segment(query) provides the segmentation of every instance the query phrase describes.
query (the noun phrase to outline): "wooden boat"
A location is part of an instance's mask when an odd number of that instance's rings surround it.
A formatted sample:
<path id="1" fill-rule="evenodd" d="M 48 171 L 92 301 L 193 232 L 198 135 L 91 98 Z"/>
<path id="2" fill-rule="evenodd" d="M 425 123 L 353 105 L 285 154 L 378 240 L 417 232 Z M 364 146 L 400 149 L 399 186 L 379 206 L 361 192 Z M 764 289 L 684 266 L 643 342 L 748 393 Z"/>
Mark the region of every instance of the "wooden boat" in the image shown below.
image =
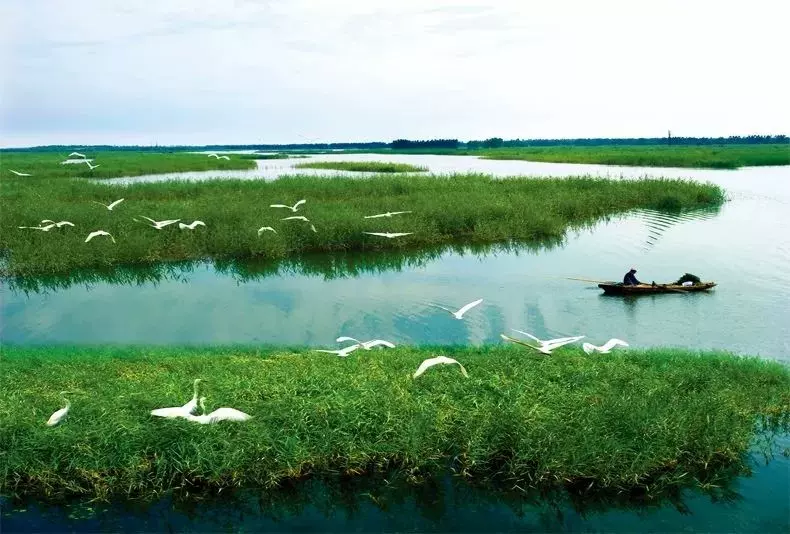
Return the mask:
<path id="1" fill-rule="evenodd" d="M 603 289 L 606 294 L 619 295 L 639 295 L 665 293 L 685 293 L 709 290 L 717 285 L 715 282 L 703 282 L 687 286 L 676 284 L 655 284 L 623 285 L 625 284 L 614 282 L 598 283 L 599 288 Z"/>

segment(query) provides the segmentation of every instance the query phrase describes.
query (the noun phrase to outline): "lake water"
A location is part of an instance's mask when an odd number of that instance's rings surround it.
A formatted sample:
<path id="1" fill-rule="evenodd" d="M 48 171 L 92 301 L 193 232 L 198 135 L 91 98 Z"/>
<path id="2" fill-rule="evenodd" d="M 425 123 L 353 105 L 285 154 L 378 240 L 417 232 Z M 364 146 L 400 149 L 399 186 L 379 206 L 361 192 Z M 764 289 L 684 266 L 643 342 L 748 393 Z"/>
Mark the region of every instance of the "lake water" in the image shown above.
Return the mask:
<path id="1" fill-rule="evenodd" d="M 499 334 L 516 327 L 542 337 L 582 334 L 596 344 L 616 336 L 639 348 L 660 345 L 727 350 L 790 362 L 790 167 L 747 168 L 734 171 L 613 167 L 485 160 L 459 156 L 345 155 L 316 155 L 315 160 L 385 160 L 423 165 L 437 173 L 476 171 L 503 176 L 522 175 L 564 176 L 585 174 L 629 178 L 648 176 L 685 177 L 721 184 L 730 198 L 721 208 L 674 214 L 642 210 L 601 221 L 591 228 L 572 231 L 560 242 L 520 248 L 494 247 L 488 250 L 446 249 L 400 254 L 314 256 L 274 263 L 203 262 L 138 269 L 74 273 L 71 277 L 6 281 L 0 287 L 0 341 L 4 343 L 260 343 L 334 347 L 336 336 L 379 337 L 401 344 L 500 343 Z M 31 506 L 27 512 L 16 511 L 2 521 L 6 532 L 26 524 L 40 530 L 111 529 L 161 530 L 156 521 L 166 521 L 174 529 L 188 529 L 305 530 L 398 530 L 679 531 L 786 531 L 790 527 L 788 459 L 781 456 L 749 477 L 732 482 L 739 497 L 723 503 L 691 492 L 682 506 L 669 505 L 648 511 L 609 508 L 590 514 L 581 514 L 573 504 L 530 503 L 517 510 L 487 493 L 444 491 L 430 506 L 411 497 L 385 510 L 365 501 L 349 508 L 339 503 L 327 513 L 310 504 L 275 521 L 265 511 L 232 506 L 226 511 L 217 502 L 185 512 L 168 502 L 137 510 L 122 503 L 88 519 L 68 519 L 66 509 Z M 643 281 L 667 282 L 688 271 L 720 284 L 711 293 L 662 295 L 628 298 L 603 296 L 595 284 L 564 278 L 619 279 L 632 264 Z M 258 170 L 228 172 L 219 177 L 273 179 L 305 159 L 260 161 Z M 431 304 L 456 308 L 479 297 L 485 301 L 459 321 Z M 194 180 L 218 176 L 219 172 L 182 174 Z"/>

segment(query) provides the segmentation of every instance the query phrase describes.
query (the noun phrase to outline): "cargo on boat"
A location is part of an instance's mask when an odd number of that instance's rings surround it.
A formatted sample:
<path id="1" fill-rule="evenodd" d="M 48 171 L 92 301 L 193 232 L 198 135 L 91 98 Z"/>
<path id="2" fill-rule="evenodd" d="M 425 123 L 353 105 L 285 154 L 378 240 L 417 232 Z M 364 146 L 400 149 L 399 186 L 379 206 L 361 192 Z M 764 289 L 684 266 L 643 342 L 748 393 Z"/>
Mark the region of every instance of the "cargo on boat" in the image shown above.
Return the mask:
<path id="1" fill-rule="evenodd" d="M 665 284 L 648 284 L 626 285 L 622 283 L 614 282 L 598 283 L 599 288 L 603 289 L 606 294 L 621 295 L 638 295 L 664 293 L 685 293 L 709 290 L 717 285 L 715 282 L 704 282 L 694 283 L 687 285 L 673 283 Z"/>

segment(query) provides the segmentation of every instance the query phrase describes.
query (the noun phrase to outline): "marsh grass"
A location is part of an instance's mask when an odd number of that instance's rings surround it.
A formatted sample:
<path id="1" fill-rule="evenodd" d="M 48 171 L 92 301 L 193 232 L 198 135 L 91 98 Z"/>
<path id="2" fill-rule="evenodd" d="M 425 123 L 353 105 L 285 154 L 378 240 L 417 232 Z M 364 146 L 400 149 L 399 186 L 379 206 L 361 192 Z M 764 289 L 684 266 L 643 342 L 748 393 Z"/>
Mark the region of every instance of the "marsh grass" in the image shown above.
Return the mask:
<path id="1" fill-rule="evenodd" d="M 234 347 L 3 347 L 0 380 L 0 491 L 7 495 L 150 496 L 169 489 L 216 489 L 241 486 L 270 487 L 311 476 L 364 475 L 397 468 L 414 480 L 450 468 L 458 475 L 474 481 L 498 480 L 526 487 L 596 488 L 614 491 L 652 491 L 683 484 L 709 470 L 741 465 L 758 423 L 786 428 L 790 411 L 790 371 L 779 363 L 727 354 L 655 349 L 589 356 L 575 347 L 544 357 L 510 345 L 479 347 L 404 347 L 383 351 L 359 351 L 344 359 L 303 349 Z M 184 404 L 191 396 L 191 381 L 199 376 L 204 378 L 209 410 L 228 405 L 255 416 L 245 424 L 198 425 L 182 420 L 151 419 L 150 409 Z M 420 362 L 439 353 L 461 360 L 471 375 L 465 380 L 454 366 L 434 367 L 416 381 L 410 377 Z M 65 423 L 52 429 L 43 425 L 49 415 L 60 407 L 58 391 L 71 390 L 72 409 Z"/>
<path id="2" fill-rule="evenodd" d="M 676 180 L 619 181 L 590 178 L 497 180 L 484 175 L 424 176 L 380 175 L 362 178 L 289 176 L 272 182 L 241 180 L 219 180 L 195 183 L 179 181 L 117 185 L 63 177 L 42 172 L 31 178 L 8 178 L 4 173 L 0 185 L 0 254 L 3 260 L 0 269 L 4 275 L 21 276 L 66 273 L 78 268 L 104 269 L 113 266 L 200 259 L 281 259 L 314 252 L 408 250 L 445 245 L 478 245 L 494 243 L 539 243 L 561 239 L 567 230 L 592 224 L 602 218 L 634 209 L 670 206 L 676 211 L 719 205 L 723 200 L 723 190 L 715 185 Z M 207 225 L 188 232 L 174 225 L 159 231 L 132 219 L 142 216 L 160 219 L 203 220 Z M 304 197 L 308 201 L 298 211 L 312 222 L 280 221 L 292 212 L 268 207 L 271 203 L 291 204 Z M 42 219 L 67 220 L 77 225 L 45 232 L 16 228 L 37 225 Z M 103 228 L 115 237 L 116 243 L 100 238 L 84 244 L 88 232 Z M 413 232 L 398 239 L 383 239 L 363 232 Z M 366 215 L 405 210 L 414 212 L 390 218 L 364 219 Z M 121 198 L 126 199 L 111 212 L 98 204 Z M 135 163 L 131 169 L 149 173 L 154 163 Z M 273 226 L 278 233 L 256 234 L 261 226 Z M 24 170 L 35 165 L 19 160 L 17 167 Z M 122 168 L 114 169 L 120 174 L 130 174 Z M 148 154 L 139 156 L 147 162 Z"/>
<path id="3" fill-rule="evenodd" d="M 403 163 L 372 161 L 319 161 L 317 162 L 308 162 L 296 164 L 295 168 L 334 170 L 357 172 L 392 173 L 426 172 L 429 168 L 422 166 L 417 166 Z"/>

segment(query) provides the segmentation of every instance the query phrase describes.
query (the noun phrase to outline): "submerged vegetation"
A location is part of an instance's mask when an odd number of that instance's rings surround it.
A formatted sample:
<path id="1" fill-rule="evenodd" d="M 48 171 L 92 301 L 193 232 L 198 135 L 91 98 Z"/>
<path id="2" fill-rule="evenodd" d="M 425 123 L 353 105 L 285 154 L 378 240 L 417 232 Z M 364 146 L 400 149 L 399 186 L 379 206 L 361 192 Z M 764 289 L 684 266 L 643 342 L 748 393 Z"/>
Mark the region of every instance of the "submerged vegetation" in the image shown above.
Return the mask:
<path id="1" fill-rule="evenodd" d="M 596 356 L 585 355 L 578 347 L 561 349 L 548 357 L 515 346 L 402 348 L 358 352 L 345 359 L 304 350 L 242 348 L 2 347 L 3 372 L 0 376 L 0 469 L 3 495 L 86 495 L 102 498 L 120 494 L 144 496 L 170 489 L 224 488 L 238 486 L 272 487 L 285 481 L 332 474 L 357 475 L 399 468 L 413 480 L 450 467 L 459 475 L 474 481 L 502 480 L 525 487 L 561 487 L 650 492 L 682 484 L 724 465 L 741 465 L 760 417 L 764 425 L 787 425 L 790 414 L 790 371 L 779 363 L 721 353 L 696 353 L 680 350 L 636 350 Z M 150 409 L 184 404 L 190 397 L 193 378 L 205 378 L 208 411 L 227 405 L 253 415 L 251 421 L 202 426 L 188 421 L 151 418 Z M 460 360 L 470 374 L 465 379 L 455 366 L 437 367 L 417 379 L 410 377 L 421 361 L 440 353 Z M 70 391 L 71 410 L 63 424 L 53 428 L 43 425 L 52 412 L 62 407 L 58 391 Z"/>
<path id="2" fill-rule="evenodd" d="M 358 172 L 391 173 L 424 172 L 428 170 L 427 167 L 411 165 L 411 164 L 389 162 L 373 161 L 322 161 L 318 162 L 308 162 L 296 164 L 295 168 L 335 170 Z"/>
<path id="3" fill-rule="evenodd" d="M 496 179 L 483 175 L 422 176 L 383 175 L 361 178 L 290 176 L 271 182 L 244 180 L 221 180 L 196 183 L 180 181 L 119 185 L 67 178 L 55 162 L 55 170 L 35 164 L 41 155 L 13 155 L 15 168 L 6 163 L 4 154 L 3 167 L 31 172 L 34 176 L 21 178 L 3 172 L 0 179 L 0 250 L 3 274 L 17 276 L 62 273 L 84 267 L 100 269 L 123 264 L 151 264 L 165 260 L 254 258 L 277 259 L 312 252 L 402 250 L 451 244 L 472 245 L 491 243 L 534 243 L 562 238 L 567 229 L 594 223 L 601 218 L 639 208 L 684 210 L 717 205 L 723 201 L 723 190 L 717 186 L 686 181 L 657 179 L 629 181 L 583 178 L 553 179 Z M 135 163 L 133 154 L 123 153 L 130 160 L 129 169 L 109 165 L 118 176 L 151 171 L 154 154 L 137 155 L 144 163 Z M 180 219 L 187 223 L 197 220 L 205 222 L 205 227 L 181 231 L 176 224 L 158 230 L 144 223 L 143 216 L 158 220 Z M 69 221 L 75 225 L 44 231 L 17 227 L 38 225 L 44 219 Z M 308 200 L 294 213 L 287 209 L 269 208 L 269 204 L 292 204 L 301 199 Z M 85 243 L 87 234 L 100 229 L 109 232 L 116 241 L 101 237 Z M 363 232 L 410 233 L 392 240 Z M 371 219 L 363 218 L 392 211 L 411 211 L 401 215 Z M 126 199 L 110 211 L 98 203 L 108 204 L 120 198 Z M 305 216 L 309 221 L 280 219 L 290 216 Z M 267 226 L 276 229 L 259 234 L 258 229 Z"/>

